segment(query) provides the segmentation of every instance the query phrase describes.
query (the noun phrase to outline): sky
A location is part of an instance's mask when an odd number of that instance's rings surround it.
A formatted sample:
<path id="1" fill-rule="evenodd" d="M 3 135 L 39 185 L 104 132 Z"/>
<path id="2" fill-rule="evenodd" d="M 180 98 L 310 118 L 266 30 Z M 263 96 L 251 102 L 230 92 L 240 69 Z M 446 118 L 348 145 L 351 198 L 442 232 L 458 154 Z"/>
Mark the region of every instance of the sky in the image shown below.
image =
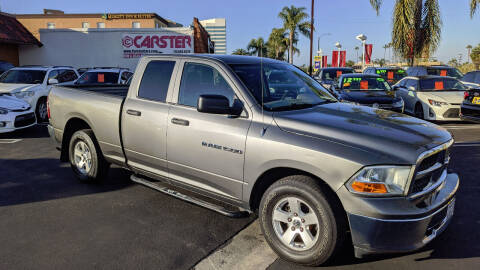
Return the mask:
<path id="1" fill-rule="evenodd" d="M 34 13 L 42 13 L 44 8 L 62 10 L 68 13 L 106 13 L 153 12 L 163 17 L 187 25 L 191 25 L 194 16 L 200 19 L 217 18 L 226 18 L 227 24 L 227 52 L 229 53 L 238 48 L 245 48 L 251 39 L 261 37 L 267 40 L 272 28 L 278 28 L 282 26 L 282 21 L 278 18 L 278 14 L 284 6 L 294 5 L 298 7 L 304 6 L 310 14 L 310 0 L 191 0 L 172 0 L 168 1 L 158 0 L 81 0 L 0 0 L 0 8 L 2 12 L 23 14 Z M 314 13 L 315 17 L 314 53 L 317 49 L 317 37 L 325 33 L 331 33 L 321 37 L 321 48 L 331 61 L 331 51 L 335 49 L 334 43 L 340 42 L 347 53 L 347 60 L 356 60 L 355 46 L 360 46 L 360 42 L 354 37 L 361 33 L 367 35 L 367 43 L 373 43 L 373 58 L 384 58 L 383 46 L 391 40 L 393 0 L 385 0 L 378 17 L 371 7 L 368 0 L 316 0 Z M 469 0 L 439 0 L 441 15 L 443 23 L 441 44 L 434 56 L 445 62 L 462 54 L 462 62 L 466 62 L 467 54 L 465 47 L 469 44 L 475 46 L 480 43 L 480 9 L 472 20 L 469 15 Z M 300 55 L 294 55 L 294 65 L 308 64 L 309 52 L 309 39 L 302 36 L 297 46 L 300 50 Z"/>

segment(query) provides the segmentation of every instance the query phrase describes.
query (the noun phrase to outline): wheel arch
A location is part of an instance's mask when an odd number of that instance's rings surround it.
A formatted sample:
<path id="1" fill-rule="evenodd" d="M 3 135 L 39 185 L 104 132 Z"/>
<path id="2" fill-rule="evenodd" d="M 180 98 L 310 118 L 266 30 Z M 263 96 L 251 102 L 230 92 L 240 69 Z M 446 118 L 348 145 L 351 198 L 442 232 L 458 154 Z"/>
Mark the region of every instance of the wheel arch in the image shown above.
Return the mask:
<path id="1" fill-rule="evenodd" d="M 67 122 L 63 133 L 61 149 L 61 155 L 60 160 L 65 162 L 69 160 L 69 146 L 70 140 L 72 136 L 76 131 L 84 129 L 92 129 L 90 125 L 84 119 L 77 117 L 71 117 Z"/>

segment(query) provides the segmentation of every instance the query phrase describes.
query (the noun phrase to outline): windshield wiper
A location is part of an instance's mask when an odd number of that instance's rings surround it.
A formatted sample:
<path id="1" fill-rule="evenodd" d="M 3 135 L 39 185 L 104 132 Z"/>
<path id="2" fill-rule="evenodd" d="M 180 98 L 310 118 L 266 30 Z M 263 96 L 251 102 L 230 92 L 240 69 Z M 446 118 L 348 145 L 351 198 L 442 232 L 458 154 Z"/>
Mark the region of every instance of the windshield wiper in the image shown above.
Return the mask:
<path id="1" fill-rule="evenodd" d="M 324 100 L 324 101 L 317 103 L 292 103 L 287 105 L 277 106 L 279 107 L 268 108 L 272 111 L 279 111 L 296 110 L 310 108 L 315 107 L 315 106 L 327 103 L 334 103 L 337 101 L 331 100 Z"/>

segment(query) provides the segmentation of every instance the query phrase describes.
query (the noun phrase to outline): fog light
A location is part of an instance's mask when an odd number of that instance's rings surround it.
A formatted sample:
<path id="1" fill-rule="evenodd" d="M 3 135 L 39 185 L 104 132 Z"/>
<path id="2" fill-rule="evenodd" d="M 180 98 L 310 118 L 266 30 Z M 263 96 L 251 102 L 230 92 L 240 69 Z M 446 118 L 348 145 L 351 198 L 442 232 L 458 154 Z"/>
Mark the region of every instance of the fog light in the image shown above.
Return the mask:
<path id="1" fill-rule="evenodd" d="M 0 122 L 0 127 L 5 127 L 6 126 L 6 122 Z"/>

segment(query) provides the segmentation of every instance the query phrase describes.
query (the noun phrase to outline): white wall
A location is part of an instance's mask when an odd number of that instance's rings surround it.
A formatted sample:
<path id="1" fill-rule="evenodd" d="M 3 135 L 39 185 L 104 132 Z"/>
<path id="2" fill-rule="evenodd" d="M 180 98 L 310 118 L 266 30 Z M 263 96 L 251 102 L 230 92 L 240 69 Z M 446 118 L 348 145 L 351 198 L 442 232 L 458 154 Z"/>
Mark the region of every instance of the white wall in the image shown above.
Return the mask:
<path id="1" fill-rule="evenodd" d="M 193 28 L 181 28 L 139 29 L 84 29 L 80 28 L 76 29 L 40 29 L 40 40 L 44 46 L 40 48 L 36 46 L 21 46 L 19 49 L 19 59 L 20 65 L 63 65 L 72 66 L 76 68 L 101 66 L 114 67 L 125 67 L 130 68 L 133 72 L 138 62 L 139 58 L 123 58 L 122 34 L 133 33 L 164 33 L 173 32 L 180 33 L 192 36 L 193 41 Z"/>

